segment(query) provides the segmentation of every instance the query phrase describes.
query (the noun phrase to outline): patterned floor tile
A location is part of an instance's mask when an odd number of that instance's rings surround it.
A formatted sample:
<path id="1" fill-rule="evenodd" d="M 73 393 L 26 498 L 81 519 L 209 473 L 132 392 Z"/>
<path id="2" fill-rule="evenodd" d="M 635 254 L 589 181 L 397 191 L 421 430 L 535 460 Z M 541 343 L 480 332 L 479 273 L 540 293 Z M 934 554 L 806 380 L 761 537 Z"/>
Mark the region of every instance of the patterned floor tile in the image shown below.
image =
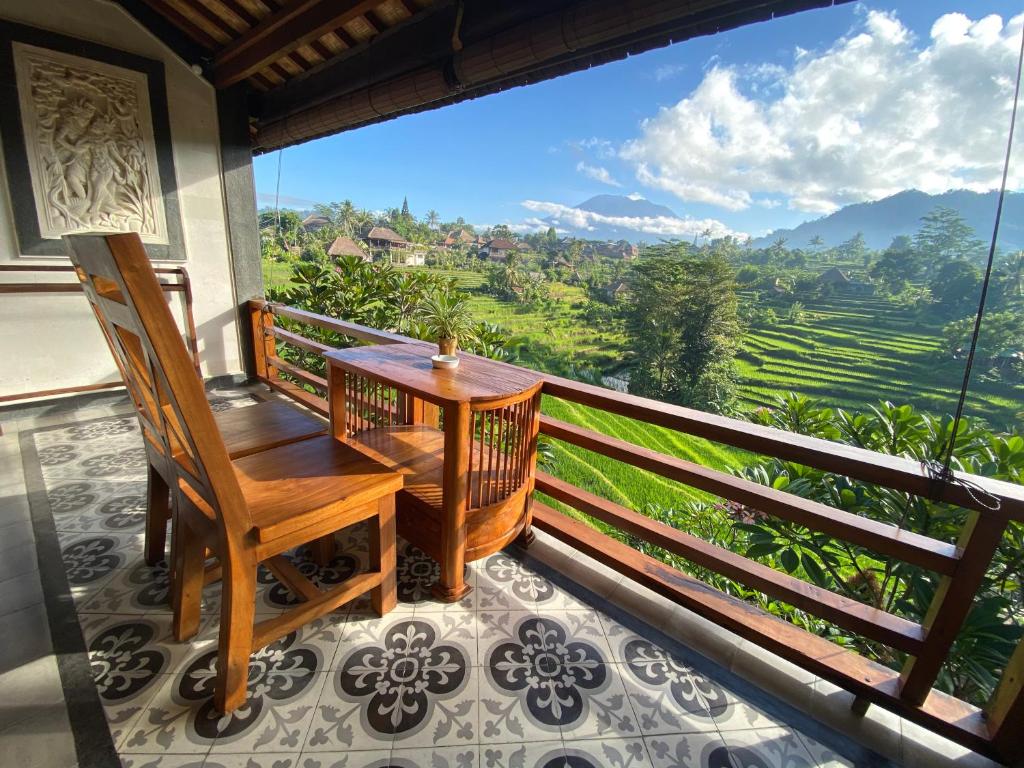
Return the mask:
<path id="1" fill-rule="evenodd" d="M 793 731 L 785 728 L 770 728 L 766 729 L 735 731 L 721 734 L 731 757 L 733 768 L 812 768 L 815 764 L 809 752 Z"/>
<path id="2" fill-rule="evenodd" d="M 498 744 L 490 743 L 482 744 L 479 748 L 479 765 L 483 768 L 564 768 L 564 744 L 559 740 L 553 741 L 533 741 L 525 743 Z"/>
<path id="3" fill-rule="evenodd" d="M 573 595 L 512 554 L 500 552 L 466 565 L 466 581 L 474 589 L 454 605 L 439 602 L 430 593 L 439 576 L 439 565 L 405 540 L 398 545 L 398 607 L 381 619 L 364 596 L 252 655 L 247 702 L 228 717 L 213 711 L 221 589 L 219 581 L 204 588 L 201 630 L 185 644 L 172 641 L 166 563 L 144 564 L 145 458 L 135 418 L 120 415 L 39 431 L 34 435 L 67 575 L 91 658 L 94 680 L 124 765 L 133 768 L 421 768 L 568 768 L 691 765 L 703 768 L 761 768 L 851 765 L 819 743 L 777 723 L 751 703 Z M 368 568 L 367 524 L 358 524 L 336 534 L 337 554 L 328 567 L 317 567 L 305 549 L 285 554 L 300 571 L 324 589 Z M 260 570 L 256 608 L 258 619 L 270 618 L 297 604 L 295 597 L 266 570 Z M 252 399 L 213 395 L 218 409 L 243 406 Z"/>
<path id="4" fill-rule="evenodd" d="M 297 759 L 296 768 L 387 768 L 392 765 L 390 750 L 383 750 L 328 752 L 305 752 Z M 423 763 L 416 763 L 417 768 Z"/>
<path id="5" fill-rule="evenodd" d="M 725 743 L 716 731 L 702 733 L 686 734 L 669 734 L 657 736 L 645 736 L 644 740 L 652 765 L 656 768 L 737 768 L 735 763 Z M 754 763 L 743 766 L 743 768 L 766 768 L 761 764 Z"/>
<path id="6" fill-rule="evenodd" d="M 641 739 L 590 739 L 584 740 L 564 741 L 564 764 L 581 768 L 639 768 L 651 766 L 646 746 Z"/>
<path id="7" fill-rule="evenodd" d="M 659 646 L 643 638 L 634 636 L 622 644 L 622 662 L 619 666 L 626 690 L 641 730 L 646 735 L 710 731 L 716 728 L 715 715 L 724 715 L 729 705 L 728 693 L 713 680 L 701 674 Z"/>
<path id="8" fill-rule="evenodd" d="M 768 714 L 747 700 L 726 689 L 718 689 L 724 690 L 726 704 L 725 708 L 716 708 L 713 713 L 717 727 L 722 733 L 739 730 L 766 729 L 786 726 L 780 720 Z"/>
<path id="9" fill-rule="evenodd" d="M 799 731 L 794 731 L 799 739 L 810 754 L 814 765 L 818 768 L 854 768 L 854 762 L 843 757 L 824 745 L 807 735 Z"/>
<path id="10" fill-rule="evenodd" d="M 527 625 L 534 628 L 541 622 L 541 626 L 550 627 L 557 637 L 565 637 L 588 645 L 596 650 L 602 662 L 612 661 L 605 634 L 594 610 L 581 611 L 546 611 L 539 613 L 528 611 L 480 611 L 477 616 L 478 638 L 478 664 L 494 666 L 494 655 L 499 647 L 508 642 L 523 642 L 523 633 L 530 631 Z"/>
<path id="11" fill-rule="evenodd" d="M 400 616 L 382 618 L 350 617 L 320 701 L 305 751 L 336 751 L 342 749 L 387 749 L 396 739 L 406 745 L 442 745 L 476 743 L 476 679 L 472 665 L 473 633 L 462 623 L 448 616 L 426 617 Z"/>

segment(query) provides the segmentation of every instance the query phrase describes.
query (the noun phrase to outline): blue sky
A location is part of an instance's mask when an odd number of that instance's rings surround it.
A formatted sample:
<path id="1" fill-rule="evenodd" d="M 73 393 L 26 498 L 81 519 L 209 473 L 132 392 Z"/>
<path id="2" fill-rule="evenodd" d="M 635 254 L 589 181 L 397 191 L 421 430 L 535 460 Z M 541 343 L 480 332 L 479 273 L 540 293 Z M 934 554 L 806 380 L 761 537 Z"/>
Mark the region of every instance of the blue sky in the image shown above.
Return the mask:
<path id="1" fill-rule="evenodd" d="M 361 207 L 377 210 L 400 205 L 404 195 L 417 216 L 434 207 L 446 221 L 460 215 L 473 224 L 509 223 L 525 231 L 547 215 L 563 221 L 564 209 L 599 193 L 638 194 L 672 209 L 682 220 L 714 224 L 722 230 L 755 235 L 816 217 L 851 202 L 878 198 L 912 185 L 932 192 L 962 186 L 980 190 L 993 186 L 1008 115 L 1006 100 L 1020 34 L 1019 2 L 954 1 L 857 3 L 795 15 L 668 47 L 595 69 L 307 143 L 282 151 L 281 204 L 349 199 Z M 261 206 L 273 197 L 279 157 L 276 152 L 254 160 Z M 950 158 L 936 169 L 936 158 Z"/>

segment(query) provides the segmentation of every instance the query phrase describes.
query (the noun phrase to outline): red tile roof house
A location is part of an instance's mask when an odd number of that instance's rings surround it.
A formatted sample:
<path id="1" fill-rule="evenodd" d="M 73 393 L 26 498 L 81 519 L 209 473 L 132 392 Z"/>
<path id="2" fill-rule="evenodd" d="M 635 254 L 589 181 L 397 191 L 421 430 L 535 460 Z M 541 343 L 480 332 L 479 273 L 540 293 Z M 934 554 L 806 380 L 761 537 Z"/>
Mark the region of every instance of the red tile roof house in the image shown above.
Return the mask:
<path id="1" fill-rule="evenodd" d="M 502 262 L 506 260 L 508 253 L 516 250 L 516 243 L 506 239 L 499 238 L 488 241 L 480 250 L 478 255 L 482 258 L 486 258 L 493 262 Z"/>

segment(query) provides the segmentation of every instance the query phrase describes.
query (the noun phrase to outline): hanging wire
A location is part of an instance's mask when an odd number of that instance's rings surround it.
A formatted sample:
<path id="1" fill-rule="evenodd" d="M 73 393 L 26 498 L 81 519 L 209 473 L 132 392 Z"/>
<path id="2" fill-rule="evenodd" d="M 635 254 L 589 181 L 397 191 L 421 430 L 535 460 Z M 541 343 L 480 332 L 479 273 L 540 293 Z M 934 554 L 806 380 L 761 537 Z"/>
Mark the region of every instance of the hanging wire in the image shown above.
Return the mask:
<path id="1" fill-rule="evenodd" d="M 1002 175 L 986 268 L 957 407 L 950 434 L 944 447 L 944 458 L 941 464 L 933 459 L 924 464 L 932 479 L 937 485 L 935 495 L 940 501 L 945 488 L 952 484 L 963 486 L 975 502 L 993 511 L 1000 510 L 1000 500 L 976 484 L 955 476 L 951 469 L 956 440 L 964 411 L 982 324 L 993 267 L 1007 185 L 1024 60 L 1024 31 L 1022 31 L 1021 45 L 1018 57 L 1014 96 Z"/>
<path id="2" fill-rule="evenodd" d="M 283 149 L 279 149 L 278 152 L 277 175 L 275 193 L 276 234 L 279 239 L 281 237 L 280 216 L 280 207 L 279 203 L 280 195 L 280 185 Z"/>

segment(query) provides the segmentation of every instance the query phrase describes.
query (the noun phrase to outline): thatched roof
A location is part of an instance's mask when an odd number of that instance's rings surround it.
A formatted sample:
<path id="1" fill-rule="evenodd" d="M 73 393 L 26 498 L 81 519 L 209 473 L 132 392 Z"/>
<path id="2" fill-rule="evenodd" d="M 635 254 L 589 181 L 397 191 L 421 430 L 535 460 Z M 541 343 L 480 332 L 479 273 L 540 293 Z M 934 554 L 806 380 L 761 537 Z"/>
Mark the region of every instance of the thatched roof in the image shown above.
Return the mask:
<path id="1" fill-rule="evenodd" d="M 362 257 L 366 255 L 364 250 L 351 238 L 344 236 L 338 236 L 331 244 L 327 251 L 328 255 L 333 256 L 346 256 L 348 255 Z"/>
<path id="2" fill-rule="evenodd" d="M 367 239 L 371 241 L 383 241 L 398 245 L 408 245 L 408 241 L 390 228 L 375 226 L 368 232 Z"/>
<path id="3" fill-rule="evenodd" d="M 504 238 L 498 238 L 490 240 L 487 244 L 487 247 L 492 250 L 511 250 L 516 248 L 516 243 Z"/>

